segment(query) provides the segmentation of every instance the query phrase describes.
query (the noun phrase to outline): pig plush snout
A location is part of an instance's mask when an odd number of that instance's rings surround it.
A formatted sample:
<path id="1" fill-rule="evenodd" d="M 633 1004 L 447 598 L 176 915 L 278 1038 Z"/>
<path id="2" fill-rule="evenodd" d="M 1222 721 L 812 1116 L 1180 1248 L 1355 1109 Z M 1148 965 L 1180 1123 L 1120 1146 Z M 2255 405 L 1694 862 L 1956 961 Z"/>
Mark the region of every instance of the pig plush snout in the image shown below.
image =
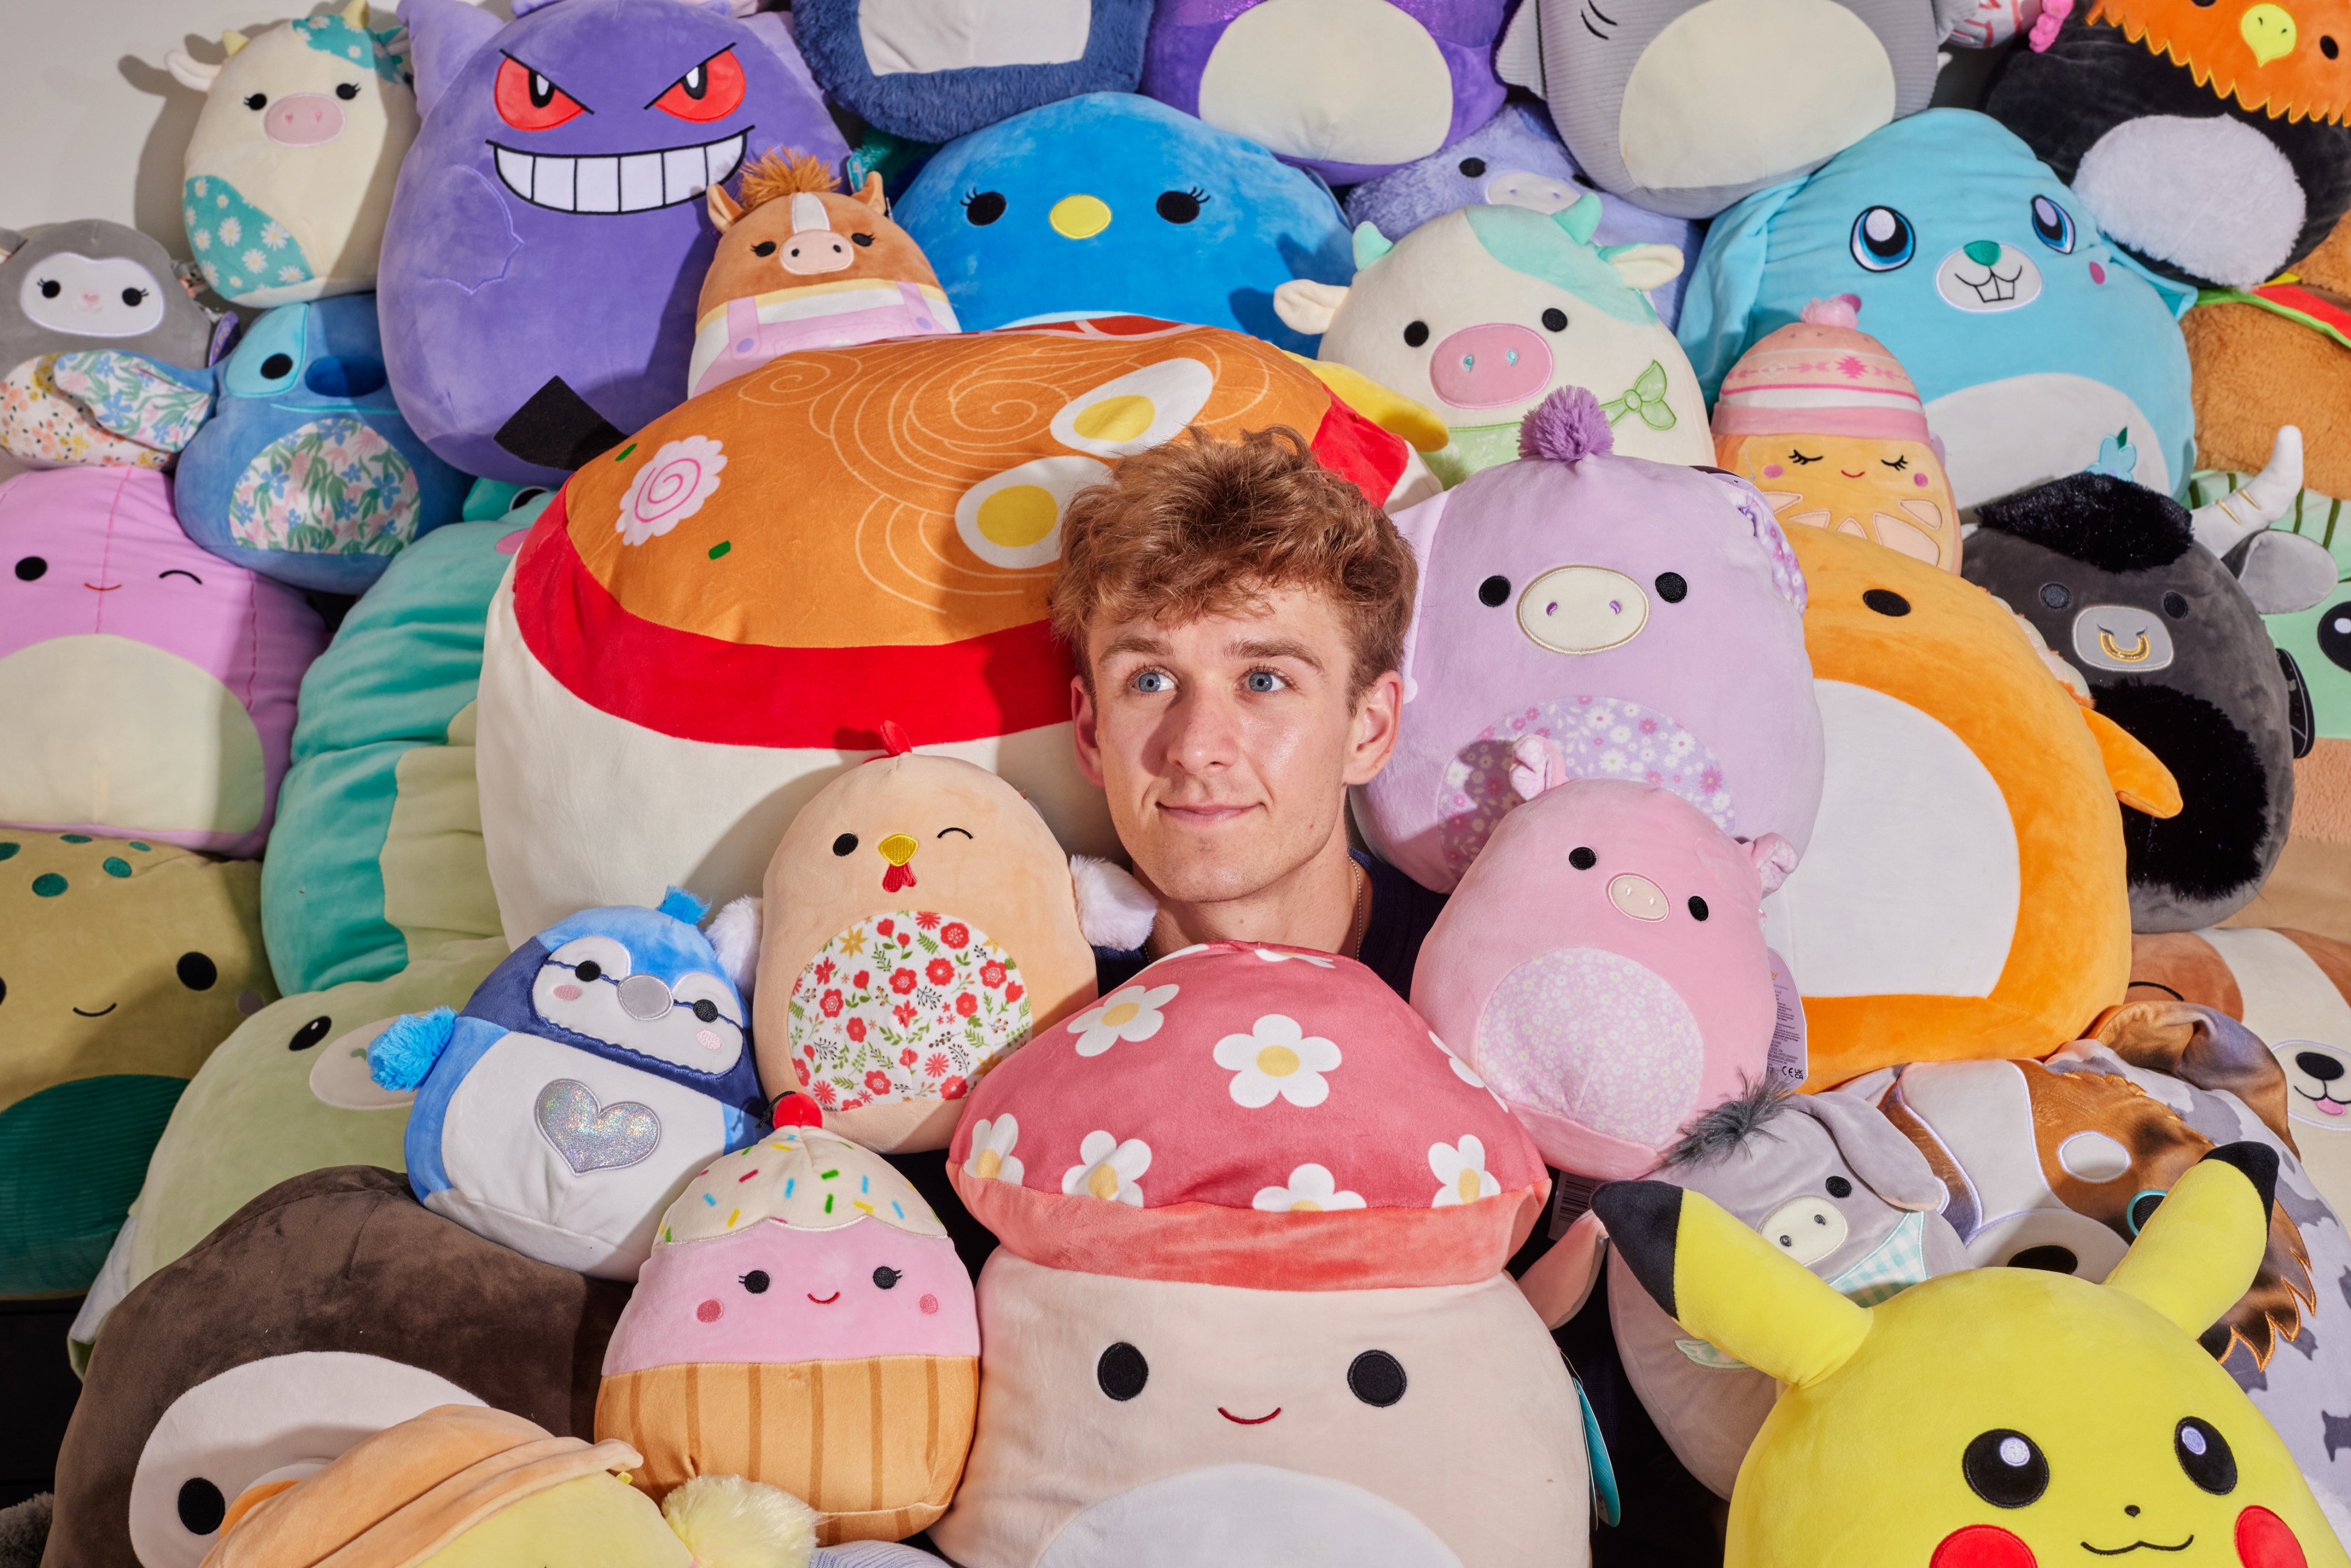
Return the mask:
<path id="1" fill-rule="evenodd" d="M 1499 408 L 1526 402 L 1550 383 L 1554 366 L 1552 352 L 1541 335 L 1516 323 L 1488 323 L 1456 330 L 1439 342 L 1429 359 L 1429 382 L 1439 398 L 1456 407 L 1468 409 Z"/>
<path id="2" fill-rule="evenodd" d="M 264 117 L 264 130 L 272 141 L 287 146 L 317 146 L 334 141 L 346 127 L 343 107 L 330 95 L 322 93 L 298 93 L 273 99 Z"/>

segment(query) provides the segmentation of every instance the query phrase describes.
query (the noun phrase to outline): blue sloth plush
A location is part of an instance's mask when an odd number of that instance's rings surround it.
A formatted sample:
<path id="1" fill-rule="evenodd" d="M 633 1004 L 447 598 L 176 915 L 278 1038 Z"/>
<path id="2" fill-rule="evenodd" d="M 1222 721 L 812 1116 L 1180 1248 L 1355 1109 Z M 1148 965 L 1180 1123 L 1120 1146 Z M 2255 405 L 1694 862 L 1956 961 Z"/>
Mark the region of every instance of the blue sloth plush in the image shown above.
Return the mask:
<path id="1" fill-rule="evenodd" d="M 919 141 L 944 142 L 1049 102 L 1096 91 L 1132 92 L 1140 78 L 1152 0 L 935 0 L 914 5 L 899 0 L 800 0 L 792 8 L 793 35 L 812 74 L 831 99 L 883 131 Z"/>
<path id="2" fill-rule="evenodd" d="M 434 455 L 411 429 L 388 388 L 373 294 L 361 293 L 280 307 L 262 314 L 225 360 L 201 372 L 118 350 L 77 350 L 59 357 L 57 385 L 107 429 L 178 455 L 173 499 L 182 525 L 199 546 L 257 572 L 300 588 L 350 595 L 365 591 L 400 549 L 459 515 L 470 480 Z"/>
<path id="3" fill-rule="evenodd" d="M 1859 302 L 1861 326 L 1887 347 L 1915 380 L 1962 508 L 2104 464 L 2155 490 L 2180 492 L 2195 465 L 2189 359 L 2176 317 L 2193 301 L 2192 289 L 2154 277 L 2104 240 L 2075 195 L 2017 137 L 1981 113 L 1935 109 L 1885 126 L 1804 178 L 1748 197 L 1715 219 L 1685 295 L 1677 330 L 1709 399 L 1739 355 L 1771 330 L 1796 321 L 1808 301 L 1850 294 Z"/>
<path id="4" fill-rule="evenodd" d="M 1273 311 L 1273 290 L 1294 277 L 1343 285 L 1353 274 L 1349 230 L 1327 186 L 1255 145 L 1151 99 L 1128 94 L 1093 93 L 1030 110 L 942 147 L 910 185 L 893 214 L 923 248 L 966 329 L 979 330 L 1031 320 L 1127 313 L 1238 329 L 1308 354 L 1316 341 L 1285 327 Z"/>
<path id="5" fill-rule="evenodd" d="M 385 1089 L 415 1091 L 404 1146 L 411 1186 L 425 1207 L 527 1255 L 597 1277 L 633 1281 L 653 1243 L 662 1213 L 691 1177 L 719 1154 L 747 1146 L 765 1132 L 764 1112 L 743 996 L 713 939 L 695 925 L 704 906 L 674 888 L 657 910 L 628 906 L 587 910 L 548 929 L 510 955 L 476 989 L 461 1014 L 444 1009 L 397 1019 L 369 1046 L 371 1075 Z M 729 915 L 714 924 L 724 941 Z"/>

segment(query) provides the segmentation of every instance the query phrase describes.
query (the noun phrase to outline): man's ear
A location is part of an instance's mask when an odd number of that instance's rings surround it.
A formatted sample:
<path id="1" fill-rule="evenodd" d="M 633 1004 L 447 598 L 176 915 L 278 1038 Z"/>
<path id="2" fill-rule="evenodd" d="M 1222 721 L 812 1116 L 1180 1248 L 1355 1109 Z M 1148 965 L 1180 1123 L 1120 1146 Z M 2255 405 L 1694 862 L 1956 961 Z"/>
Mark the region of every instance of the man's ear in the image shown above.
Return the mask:
<path id="1" fill-rule="evenodd" d="M 1402 675 L 1390 669 L 1374 679 L 1355 700 L 1353 720 L 1355 734 L 1352 748 L 1354 755 L 1343 781 L 1351 788 L 1369 783 L 1392 758 L 1398 736 L 1403 687 Z"/>
<path id="2" fill-rule="evenodd" d="M 1106 788 L 1097 729 L 1097 712 L 1090 685 L 1084 674 L 1071 676 L 1071 691 L 1073 749 L 1082 775 L 1096 789 Z"/>
<path id="3" fill-rule="evenodd" d="M 2279 1156 L 2265 1145 L 2241 1141 L 2212 1149 L 2171 1188 L 2105 1283 L 2157 1311 L 2191 1336 L 2200 1335 L 2238 1301 L 2252 1282 L 2266 1251 Z"/>
<path id="4" fill-rule="evenodd" d="M 1798 1386 L 1820 1383 L 1844 1365 L 1865 1339 L 1872 1321 L 1869 1310 L 1857 1306 L 1703 1196 L 1667 1183 L 1630 1180 L 1603 1186 L 1592 1204 L 1635 1277 L 1664 1311 L 1693 1333 L 1773 1377 Z"/>

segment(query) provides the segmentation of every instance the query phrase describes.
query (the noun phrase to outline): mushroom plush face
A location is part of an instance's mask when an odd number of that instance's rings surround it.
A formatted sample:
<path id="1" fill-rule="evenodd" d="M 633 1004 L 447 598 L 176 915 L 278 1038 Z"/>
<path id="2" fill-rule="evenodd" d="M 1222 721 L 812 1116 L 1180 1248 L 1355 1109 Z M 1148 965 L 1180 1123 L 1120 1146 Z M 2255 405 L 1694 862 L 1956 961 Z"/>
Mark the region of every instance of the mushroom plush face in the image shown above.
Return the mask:
<path id="1" fill-rule="evenodd" d="M 767 872 L 758 1036 L 762 1081 L 772 1093 L 806 1092 L 826 1111 L 828 1124 L 883 1152 L 944 1145 L 971 1084 L 1012 1050 L 1094 995 L 1092 954 L 1080 930 L 1068 860 L 1037 813 L 1013 787 L 981 768 L 953 758 L 908 754 L 851 768 L 817 794 L 792 822 Z"/>

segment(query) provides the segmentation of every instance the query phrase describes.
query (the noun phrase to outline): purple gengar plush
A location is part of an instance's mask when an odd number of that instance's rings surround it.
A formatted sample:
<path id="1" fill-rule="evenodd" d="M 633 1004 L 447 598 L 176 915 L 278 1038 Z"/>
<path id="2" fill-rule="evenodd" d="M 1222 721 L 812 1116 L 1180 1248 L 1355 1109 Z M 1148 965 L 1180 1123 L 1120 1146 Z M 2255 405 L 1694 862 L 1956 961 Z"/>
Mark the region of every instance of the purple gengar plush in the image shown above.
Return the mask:
<path id="1" fill-rule="evenodd" d="M 1586 193 L 1599 193 L 1603 207 L 1592 242 L 1602 246 L 1656 242 L 1675 246 L 1694 260 L 1699 251 L 1700 227 L 1696 222 L 1653 213 L 1621 197 L 1602 193 L 1574 162 L 1541 108 L 1508 102 L 1490 120 L 1440 151 L 1355 186 L 1343 204 L 1350 227 L 1369 222 L 1384 235 L 1397 239 L 1443 214 L 1478 204 L 1516 205 L 1549 214 L 1562 211 Z M 1646 294 L 1668 329 L 1675 325 L 1685 283 L 1682 275 Z"/>
<path id="2" fill-rule="evenodd" d="M 1687 800 L 1726 833 L 1743 842 L 1774 831 L 1800 852 L 1808 842 L 1823 791 L 1823 738 L 1802 632 L 1803 577 L 1785 538 L 1760 494 L 1730 475 L 1613 455 L 1604 419 L 1584 388 L 1563 388 L 1526 417 L 1521 459 L 1489 468 L 1395 518 L 1420 560 L 1421 580 L 1402 665 L 1405 687 L 1399 743 L 1390 764 L 1355 796 L 1355 814 L 1374 851 L 1426 887 L 1450 892 L 1518 797 L 1511 778 L 1520 741 L 1532 735 L 1555 744 L 1554 778 L 1613 778 L 1659 787 Z"/>
<path id="3" fill-rule="evenodd" d="M 1227 131 L 1253 140 L 1283 159 L 1342 186 L 1368 179 L 1434 152 L 1489 120 L 1508 90 L 1494 72 L 1491 55 L 1508 8 L 1507 0 L 1158 0 L 1147 41 L 1141 91 Z"/>
<path id="4" fill-rule="evenodd" d="M 676 0 L 518 0 L 511 25 L 461 0 L 403 0 L 399 14 L 412 30 L 422 130 L 402 170 L 386 229 L 379 288 L 387 372 L 403 415 L 437 455 L 465 472 L 517 483 L 547 483 L 672 406 L 684 385 L 697 293 L 716 246 L 702 192 L 768 146 L 788 146 L 836 164 L 848 152 L 778 15 L 738 19 Z"/>

